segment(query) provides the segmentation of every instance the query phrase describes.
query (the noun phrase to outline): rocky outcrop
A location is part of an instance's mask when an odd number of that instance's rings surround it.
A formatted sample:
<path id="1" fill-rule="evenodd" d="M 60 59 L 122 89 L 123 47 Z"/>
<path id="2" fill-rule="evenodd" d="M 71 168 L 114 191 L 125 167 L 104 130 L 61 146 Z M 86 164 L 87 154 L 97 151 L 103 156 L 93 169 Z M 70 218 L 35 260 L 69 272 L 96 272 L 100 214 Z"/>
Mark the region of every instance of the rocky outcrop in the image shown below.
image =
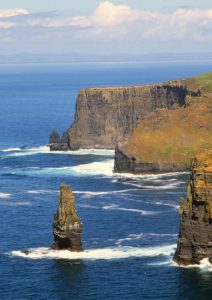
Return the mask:
<path id="1" fill-rule="evenodd" d="M 154 174 L 158 173 L 177 172 L 188 171 L 189 169 L 189 164 L 172 163 L 168 163 L 162 162 L 159 163 L 155 162 L 142 162 L 138 161 L 136 157 L 130 156 L 120 150 L 120 149 L 116 148 L 115 151 L 114 168 L 114 172 L 121 173 L 143 174 Z"/>
<path id="2" fill-rule="evenodd" d="M 75 201 L 74 196 L 69 185 L 61 184 L 60 189 L 59 202 L 57 211 L 54 217 L 53 228 L 54 242 L 53 249 L 66 249 L 77 252 L 82 251 L 82 241 L 81 243 L 82 226 L 83 226 L 81 221 L 77 214 L 75 207 Z"/>
<path id="3" fill-rule="evenodd" d="M 180 265 L 199 264 L 202 259 L 207 258 L 212 264 L 212 151 L 205 154 L 202 154 L 193 159 L 191 163 L 191 168 L 190 183 L 188 187 L 187 198 L 186 203 L 183 198 L 180 201 L 180 207 L 179 211 L 180 219 L 180 228 L 177 249 L 173 259 L 177 263 Z"/>
<path id="4" fill-rule="evenodd" d="M 185 79 L 161 84 L 157 84 L 142 86 L 116 87 L 112 88 L 93 88 L 83 89 L 79 92 L 77 100 L 75 116 L 73 125 L 67 130 L 63 139 L 54 143 L 52 138 L 50 141 L 50 150 L 62 150 L 67 149 L 76 150 L 80 148 L 85 148 L 114 149 L 117 144 L 130 136 L 140 120 L 154 110 L 164 108 L 169 109 L 173 109 L 177 107 L 182 107 L 186 105 L 186 96 L 191 94 L 199 95 L 201 91 L 191 91 L 187 88 Z"/>

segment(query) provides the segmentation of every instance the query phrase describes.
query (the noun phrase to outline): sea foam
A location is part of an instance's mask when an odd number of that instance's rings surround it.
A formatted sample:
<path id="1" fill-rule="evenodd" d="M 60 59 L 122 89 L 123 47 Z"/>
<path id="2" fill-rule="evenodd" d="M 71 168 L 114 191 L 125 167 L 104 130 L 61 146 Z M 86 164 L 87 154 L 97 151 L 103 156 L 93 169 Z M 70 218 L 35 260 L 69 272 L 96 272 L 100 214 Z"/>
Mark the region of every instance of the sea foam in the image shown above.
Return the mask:
<path id="1" fill-rule="evenodd" d="M 132 247 L 116 247 L 112 248 L 92 249 L 86 250 L 83 252 L 71 252 L 67 250 L 53 250 L 49 248 L 44 248 L 44 247 L 25 250 L 26 251 L 13 251 L 8 254 L 14 256 L 30 259 L 57 259 L 80 260 L 103 260 L 122 259 L 126 259 L 132 257 L 153 257 L 161 255 L 167 256 L 171 255 L 174 251 L 176 245 L 165 245 L 165 246 L 142 248 Z"/>
<path id="2" fill-rule="evenodd" d="M 10 193 L 6 193 L 0 192 L 0 199 L 7 199 L 11 197 L 12 195 Z"/>
<path id="3" fill-rule="evenodd" d="M 43 145 L 43 146 L 27 148 L 11 148 L 0 150 L 0 151 L 5 152 L 13 152 L 6 155 L 9 156 L 26 156 L 38 154 L 46 154 L 71 155 L 83 155 L 110 156 L 114 156 L 115 152 L 114 150 L 100 149 L 82 149 L 74 151 L 68 150 L 70 151 L 50 151 L 49 147 L 47 145 Z"/>

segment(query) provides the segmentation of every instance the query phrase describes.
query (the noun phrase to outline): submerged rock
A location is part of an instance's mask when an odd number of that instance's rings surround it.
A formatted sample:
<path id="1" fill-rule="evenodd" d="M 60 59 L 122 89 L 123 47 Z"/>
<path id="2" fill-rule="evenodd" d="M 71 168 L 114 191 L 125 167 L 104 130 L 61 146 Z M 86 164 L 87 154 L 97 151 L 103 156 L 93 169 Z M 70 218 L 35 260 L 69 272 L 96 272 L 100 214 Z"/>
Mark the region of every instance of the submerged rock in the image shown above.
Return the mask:
<path id="1" fill-rule="evenodd" d="M 199 264 L 202 259 L 208 258 L 211 264 L 212 262 L 212 151 L 207 152 L 209 153 L 202 154 L 193 159 L 191 163 L 191 168 L 190 183 L 188 187 L 187 198 L 187 203 L 181 197 L 180 204 L 180 208 L 179 212 L 180 218 L 180 228 L 177 249 L 173 259 L 176 262 L 180 265 Z"/>
<path id="2" fill-rule="evenodd" d="M 83 251 L 82 246 L 81 238 L 82 230 L 83 226 L 81 220 L 77 214 L 75 207 L 75 200 L 70 186 L 61 183 L 60 189 L 59 202 L 57 211 L 54 216 L 53 229 L 54 238 L 54 242 L 53 249 L 67 249 L 71 251 Z"/>

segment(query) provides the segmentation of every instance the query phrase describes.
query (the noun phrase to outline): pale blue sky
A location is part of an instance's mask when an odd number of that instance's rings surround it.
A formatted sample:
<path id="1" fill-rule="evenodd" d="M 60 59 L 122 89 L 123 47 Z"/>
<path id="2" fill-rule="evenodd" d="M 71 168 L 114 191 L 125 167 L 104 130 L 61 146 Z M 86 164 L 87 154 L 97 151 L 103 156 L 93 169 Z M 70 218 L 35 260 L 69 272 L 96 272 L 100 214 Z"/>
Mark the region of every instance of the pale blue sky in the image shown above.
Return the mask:
<path id="1" fill-rule="evenodd" d="M 96 54 L 116 54 L 125 53 L 134 54 L 157 53 L 212 52 L 212 4 L 211 0 L 129 0 L 52 0 L 48 1 L 42 0 L 0 0 L 0 54 L 33 53 L 71 53 Z"/>
<path id="2" fill-rule="evenodd" d="M 43 11 L 55 10 L 72 12 L 74 14 L 88 14 L 102 1 L 98 0 L 38 0 L 0 0 L 0 9 L 3 8 L 24 7 L 34 12 Z M 115 4 L 126 4 L 136 9 L 142 9 L 154 11 L 161 11 L 167 10 L 169 11 L 174 9 L 177 7 L 185 7 L 204 8 L 208 8 L 212 7 L 212 3 L 211 0 L 113 0 L 112 2 Z"/>

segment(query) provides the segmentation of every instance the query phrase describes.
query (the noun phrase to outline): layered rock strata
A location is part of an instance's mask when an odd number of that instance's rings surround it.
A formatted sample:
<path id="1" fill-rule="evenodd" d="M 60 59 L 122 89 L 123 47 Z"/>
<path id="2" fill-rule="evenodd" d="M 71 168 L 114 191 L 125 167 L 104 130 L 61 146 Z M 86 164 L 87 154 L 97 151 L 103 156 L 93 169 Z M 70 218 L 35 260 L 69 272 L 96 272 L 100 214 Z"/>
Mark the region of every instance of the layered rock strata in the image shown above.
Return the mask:
<path id="1" fill-rule="evenodd" d="M 114 149 L 118 142 L 122 141 L 130 136 L 140 120 L 154 110 L 164 108 L 169 109 L 173 109 L 177 107 L 184 107 L 186 104 L 186 95 L 199 95 L 200 91 L 193 91 L 188 89 L 185 80 L 179 80 L 161 84 L 157 84 L 142 86 L 116 87 L 112 88 L 93 88 L 83 89 L 79 92 L 77 100 L 75 116 L 73 125 L 64 133 L 62 139 L 56 140 L 54 133 L 50 138 L 50 150 L 62 150 L 67 149 L 76 150 L 80 148 Z"/>
<path id="2" fill-rule="evenodd" d="M 202 154 L 193 159 L 191 163 L 191 169 L 190 182 L 188 188 L 186 203 L 183 198 L 180 201 L 180 207 L 179 211 L 180 221 L 180 228 L 176 253 L 175 254 L 173 260 L 180 265 L 199 264 L 202 259 L 208 258 L 211 264 L 212 262 L 212 151 L 205 154 Z"/>
<path id="3" fill-rule="evenodd" d="M 81 239 L 82 229 L 83 225 L 76 211 L 75 206 L 75 201 L 74 196 L 70 187 L 70 186 L 61 183 L 58 207 L 57 211 L 54 216 L 53 227 L 54 242 L 53 249 L 66 249 L 77 252 L 82 251 L 82 243 Z"/>

